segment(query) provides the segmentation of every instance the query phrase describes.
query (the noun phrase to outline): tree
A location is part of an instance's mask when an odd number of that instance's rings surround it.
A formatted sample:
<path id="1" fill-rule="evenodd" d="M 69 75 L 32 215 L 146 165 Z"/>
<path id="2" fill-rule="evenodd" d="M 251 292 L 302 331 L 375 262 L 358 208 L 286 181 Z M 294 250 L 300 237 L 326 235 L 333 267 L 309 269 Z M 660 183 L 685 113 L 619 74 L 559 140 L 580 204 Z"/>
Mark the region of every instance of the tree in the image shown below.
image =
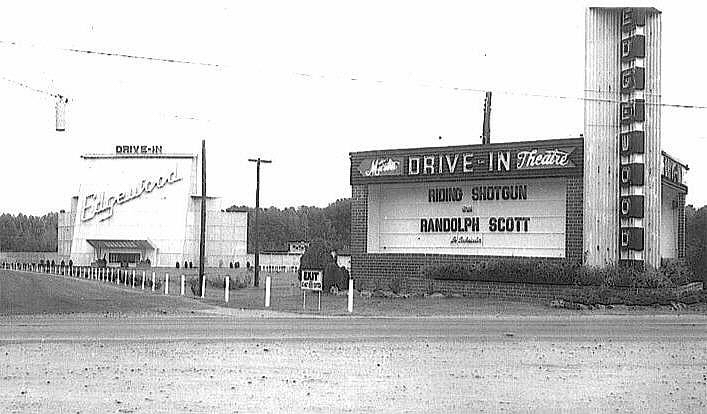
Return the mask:
<path id="1" fill-rule="evenodd" d="M 311 240 L 320 239 L 325 240 L 334 248 L 338 250 L 347 250 L 350 245 L 350 231 L 351 203 L 350 199 L 340 199 L 324 208 L 311 206 L 289 207 L 282 210 L 276 207 L 264 208 L 259 218 L 260 222 L 261 250 L 282 251 L 287 251 L 287 242 L 293 240 Z M 244 211 L 248 213 L 248 252 L 253 253 L 255 228 L 254 217 L 254 209 L 246 206 L 232 206 L 226 211 Z"/>
<path id="2" fill-rule="evenodd" d="M 707 282 L 707 206 L 703 206 L 697 210 L 692 205 L 688 205 L 685 210 L 686 218 L 686 262 L 697 278 Z"/>
<path id="3" fill-rule="evenodd" d="M 40 217 L 34 216 L 28 216 L 20 213 L 16 216 L 5 214 L 0 215 L 0 250 L 7 251 L 27 252 L 31 251 L 46 252 L 57 252 L 58 213 L 50 213 Z"/>

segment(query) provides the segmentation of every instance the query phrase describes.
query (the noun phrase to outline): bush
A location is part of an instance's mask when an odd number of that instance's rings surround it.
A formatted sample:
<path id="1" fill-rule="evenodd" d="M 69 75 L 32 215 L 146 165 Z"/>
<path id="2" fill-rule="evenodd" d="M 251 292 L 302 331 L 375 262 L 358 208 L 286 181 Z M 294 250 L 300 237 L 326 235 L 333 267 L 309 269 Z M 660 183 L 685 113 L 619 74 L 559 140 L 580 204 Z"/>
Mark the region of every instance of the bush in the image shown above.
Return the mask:
<path id="1" fill-rule="evenodd" d="M 401 278 L 397 277 L 395 277 L 390 280 L 389 287 L 390 291 L 391 291 L 396 294 L 400 294 L 402 291 L 402 282 Z"/>
<path id="2" fill-rule="evenodd" d="M 483 261 L 465 264 L 429 265 L 422 268 L 422 275 L 428 279 L 449 280 L 464 280 L 533 283 L 562 284 L 570 285 L 574 283 L 579 266 L 576 262 L 565 260 L 536 260 L 520 259 L 498 260 Z"/>
<path id="3" fill-rule="evenodd" d="M 229 289 L 230 290 L 242 289 L 250 286 L 251 282 L 247 276 L 241 277 L 237 275 L 230 276 Z M 225 289 L 225 279 L 227 275 L 206 275 L 206 286 L 215 289 Z M 189 285 L 192 291 L 196 294 L 199 290 L 199 276 L 191 276 L 193 277 L 188 277 L 185 283 Z"/>
<path id="4" fill-rule="evenodd" d="M 685 260 L 677 259 L 669 259 L 662 262 L 661 270 L 664 274 L 674 285 L 678 286 L 687 284 L 691 282 L 700 280 L 695 274 L 691 268 L 686 262 Z"/>
<path id="5" fill-rule="evenodd" d="M 300 260 L 300 270 L 324 270 L 329 263 L 333 261 L 331 255 L 332 247 L 331 243 L 322 239 L 314 239 L 311 243 L 303 255 Z"/>
<path id="6" fill-rule="evenodd" d="M 668 288 L 683 285 L 696 278 L 684 261 L 673 260 L 665 261 L 661 269 L 643 269 L 637 266 L 618 266 L 594 267 L 580 266 L 576 261 L 566 260 L 493 259 L 491 260 L 465 264 L 429 265 L 422 268 L 421 272 L 424 278 L 442 280 L 463 280 L 547 284 L 588 286 L 647 288 Z"/>
<path id="7" fill-rule="evenodd" d="M 703 291 L 701 292 L 692 292 L 685 295 L 680 295 L 671 289 L 659 288 L 648 290 L 642 290 L 626 289 L 622 290 L 614 289 L 603 286 L 592 286 L 588 287 L 566 289 L 560 296 L 561 299 L 570 302 L 588 305 L 624 305 L 635 306 L 658 305 L 669 305 L 672 303 L 678 302 L 691 304 L 701 302 L 707 302 L 707 293 Z"/>

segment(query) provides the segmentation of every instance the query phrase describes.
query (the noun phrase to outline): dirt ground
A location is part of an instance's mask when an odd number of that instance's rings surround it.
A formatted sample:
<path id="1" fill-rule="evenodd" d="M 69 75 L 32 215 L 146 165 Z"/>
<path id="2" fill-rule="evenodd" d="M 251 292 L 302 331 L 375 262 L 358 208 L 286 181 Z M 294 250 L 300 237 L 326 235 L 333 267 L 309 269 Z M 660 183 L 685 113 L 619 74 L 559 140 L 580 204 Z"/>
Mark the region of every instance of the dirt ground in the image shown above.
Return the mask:
<path id="1" fill-rule="evenodd" d="M 262 291 L 246 290 L 236 293 L 228 308 L 209 306 L 220 301 L 216 288 L 204 302 L 59 277 L 2 275 L 0 314 L 0 413 L 52 412 L 71 413 L 245 412 L 623 412 L 700 413 L 707 411 L 707 340 L 704 315 L 649 315 L 650 311 L 618 310 L 630 315 L 550 309 L 546 305 L 466 299 L 358 300 L 360 312 L 353 317 L 283 314 L 257 310 Z M 346 298 L 332 297 L 325 299 L 335 315 Z M 366 317 L 378 312 L 407 315 L 400 320 Z M 250 298 L 256 310 L 238 310 L 239 299 Z M 443 319 L 409 317 L 419 314 L 446 315 Z M 452 319 L 449 315 L 464 313 L 464 319 Z M 293 296 L 287 306 L 297 306 Z"/>
<path id="2" fill-rule="evenodd" d="M 500 412 L 628 412 L 701 413 L 707 410 L 707 355 L 704 342 L 663 342 L 609 341 L 571 342 L 519 341 L 509 338 L 499 341 L 441 341 L 421 339 L 379 342 L 329 342 L 275 341 L 232 343 L 206 342 L 111 342 L 0 344 L 0 411 L 7 413 L 44 412 L 86 413 L 99 412 L 139 413 L 158 412 Z"/>

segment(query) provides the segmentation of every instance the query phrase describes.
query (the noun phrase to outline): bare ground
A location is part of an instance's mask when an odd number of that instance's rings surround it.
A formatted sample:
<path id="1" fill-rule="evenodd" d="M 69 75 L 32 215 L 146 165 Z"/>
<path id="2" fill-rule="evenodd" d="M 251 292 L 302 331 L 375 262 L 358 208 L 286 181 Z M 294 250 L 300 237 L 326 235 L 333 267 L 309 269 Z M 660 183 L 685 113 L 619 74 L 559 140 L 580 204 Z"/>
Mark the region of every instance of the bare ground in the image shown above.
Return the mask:
<path id="1" fill-rule="evenodd" d="M 428 340 L 413 340 L 362 342 L 251 341 L 238 343 L 202 342 L 92 342 L 44 344 L 40 343 L 0 345 L 0 411 L 9 413 L 42 412 L 343 412 L 625 412 L 698 413 L 707 411 L 707 356 L 704 342 L 604 341 L 575 342 L 569 341 L 544 342 L 507 340 L 491 342 Z"/>
<path id="2" fill-rule="evenodd" d="M 429 312 L 466 312 L 465 319 L 409 318 L 400 320 L 338 317 L 306 321 L 315 314 L 271 320 L 271 312 L 216 308 L 192 299 L 145 293 L 84 281 L 12 277 L 0 294 L 0 360 L 0 412 L 132 413 L 143 412 L 599 412 L 701 413 L 707 411 L 707 337 L 705 315 L 614 315 L 550 309 L 538 304 L 495 303 L 496 308 L 469 299 L 435 300 Z M 400 300 L 394 307 L 424 303 Z M 205 302 L 218 303 L 217 295 Z M 256 300 L 261 292 L 248 293 Z"/>

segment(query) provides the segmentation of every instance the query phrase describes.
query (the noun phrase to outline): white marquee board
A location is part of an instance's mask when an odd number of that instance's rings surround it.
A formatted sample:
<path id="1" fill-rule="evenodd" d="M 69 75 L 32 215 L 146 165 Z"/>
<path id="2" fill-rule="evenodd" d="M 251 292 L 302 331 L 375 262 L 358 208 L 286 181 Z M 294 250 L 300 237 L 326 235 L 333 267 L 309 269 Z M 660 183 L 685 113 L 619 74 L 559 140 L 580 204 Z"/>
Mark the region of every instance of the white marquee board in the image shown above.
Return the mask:
<path id="1" fill-rule="evenodd" d="M 545 178 L 541 179 L 520 179 L 392 184 L 368 184 L 368 224 L 367 253 L 411 253 L 540 257 L 565 257 L 566 183 L 565 178 Z"/>

